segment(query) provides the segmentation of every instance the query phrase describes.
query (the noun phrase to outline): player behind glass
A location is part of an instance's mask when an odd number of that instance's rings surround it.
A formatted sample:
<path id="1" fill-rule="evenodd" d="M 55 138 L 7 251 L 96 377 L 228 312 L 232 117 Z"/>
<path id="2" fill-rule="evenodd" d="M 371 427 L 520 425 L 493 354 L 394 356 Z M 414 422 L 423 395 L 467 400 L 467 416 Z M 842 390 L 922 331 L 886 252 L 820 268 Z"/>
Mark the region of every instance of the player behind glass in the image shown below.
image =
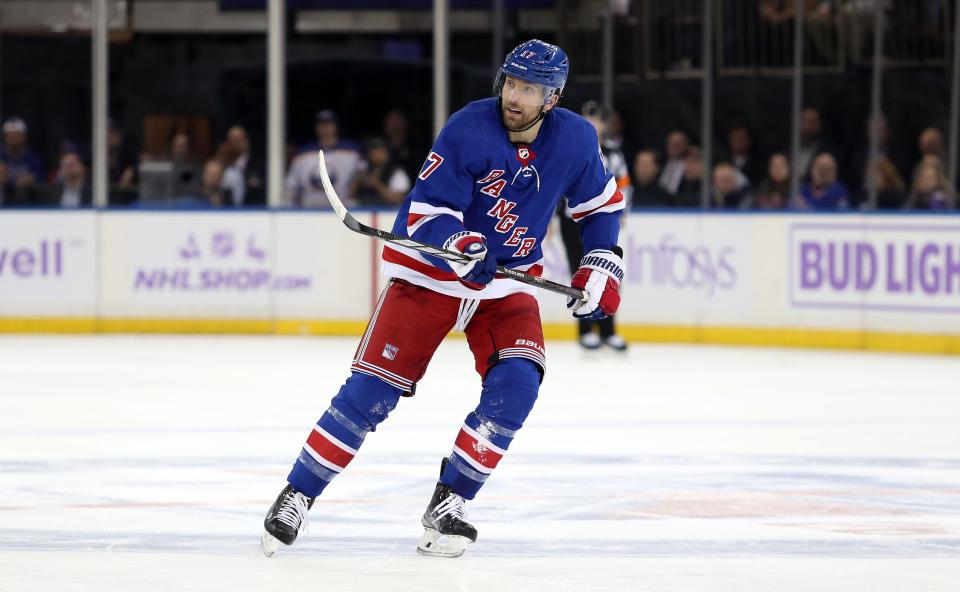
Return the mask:
<path id="1" fill-rule="evenodd" d="M 628 169 L 623 153 L 617 148 L 610 148 L 604 143 L 609 113 L 596 102 L 590 99 L 581 108 L 581 113 L 595 128 L 601 143 L 601 158 L 606 169 L 614 176 L 618 187 L 624 195 L 625 200 L 629 203 L 631 188 Z M 615 332 L 614 315 L 598 320 L 578 319 L 578 340 L 581 347 L 586 350 L 595 350 L 605 346 L 619 352 L 627 351 L 627 345 L 623 338 Z M 583 255 L 580 236 L 579 225 L 565 213 L 566 204 L 562 201 L 558 209 L 560 232 L 570 269 L 576 270 Z M 595 325 L 599 334 L 593 331 Z"/>
<path id="2" fill-rule="evenodd" d="M 479 405 L 467 414 L 454 439 L 452 451 L 441 463 L 440 479 L 421 519 L 424 529 L 417 552 L 432 556 L 457 557 L 477 538 L 477 531 L 467 520 L 464 501 L 473 499 L 499 463 L 533 407 L 547 365 L 538 305 L 531 286 L 495 275 L 498 264 L 539 276 L 542 270 L 541 244 L 558 201 L 566 196 L 571 217 L 578 222 L 585 253 L 571 284 L 585 292 L 587 299 L 567 302 L 575 317 L 600 319 L 616 312 L 624 269 L 617 243 L 623 196 L 601 162 L 596 131 L 584 118 L 557 106 L 568 74 L 568 60 L 561 48 L 533 39 L 511 51 L 496 77 L 494 97 L 472 102 L 452 116 L 441 131 L 397 217 L 392 232 L 469 255 L 468 263 L 449 263 L 394 244 L 385 244 L 383 273 L 390 278 L 353 358 L 351 374 L 309 435 L 287 478 L 288 483 L 266 515 L 261 546 L 268 557 L 282 544 L 292 544 L 306 523 L 308 510 L 330 481 L 350 463 L 365 439 L 393 410 L 402 396 L 412 396 L 440 342 L 451 329 L 464 330 L 482 383 Z"/>

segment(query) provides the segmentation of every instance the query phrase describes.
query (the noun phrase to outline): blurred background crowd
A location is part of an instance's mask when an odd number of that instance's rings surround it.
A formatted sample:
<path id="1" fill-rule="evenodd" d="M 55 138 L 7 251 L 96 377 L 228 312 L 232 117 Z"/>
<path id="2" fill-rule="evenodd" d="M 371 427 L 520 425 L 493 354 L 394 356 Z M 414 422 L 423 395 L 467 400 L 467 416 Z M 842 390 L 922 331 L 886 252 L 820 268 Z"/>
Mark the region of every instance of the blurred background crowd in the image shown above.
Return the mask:
<path id="1" fill-rule="evenodd" d="M 452 2 L 450 110 L 488 94 L 497 52 L 533 35 L 561 44 L 571 56 L 571 80 L 561 106 L 582 113 L 589 99 L 601 101 L 601 69 L 596 29 L 608 22 L 615 37 L 612 78 L 615 84 L 607 105 L 588 107 L 606 152 L 625 164 L 617 175 L 633 208 L 677 208 L 835 210 L 849 209 L 948 210 L 956 207 L 957 179 L 951 179 L 950 113 L 954 0 L 804 0 L 803 66 L 804 92 L 799 121 L 799 152 L 791 149 L 791 84 L 796 0 L 716 0 L 712 25 L 713 126 L 708 138 L 701 130 L 704 0 L 518 1 L 501 2 L 501 49 L 492 44 L 489 27 L 470 23 L 470 14 L 489 15 L 489 2 Z M 156 23 L 157 0 L 114 1 L 110 40 L 109 205 L 115 207 L 266 207 L 267 202 L 264 48 L 263 32 L 237 23 L 263 9 L 264 0 L 177 0 L 171 3 L 217 15 L 199 29 L 188 15 Z M 412 186 L 431 143 L 429 77 L 430 33 L 411 21 L 374 36 L 362 29 L 333 31 L 316 22 L 322 12 L 308 0 L 294 0 L 289 19 L 287 141 L 282 207 L 328 208 L 316 171 L 315 150 L 325 149 L 338 192 L 356 206 L 397 206 Z M 24 2 L 0 0 L 0 77 L 2 148 L 0 152 L 0 208 L 92 206 L 89 104 L 89 30 L 49 28 L 60 6 L 84 2 L 33 3 L 32 15 L 24 16 Z M 869 110 L 875 8 L 883 10 L 883 110 L 875 117 Z M 429 2 L 412 2 L 406 8 L 383 1 L 326 3 L 372 15 L 431 8 Z M 802 177 L 795 193 L 790 182 L 793 170 Z M 706 183 L 709 201 L 700 199 Z M 879 147 L 872 157 L 870 139 Z"/>
<path id="2" fill-rule="evenodd" d="M 809 106 L 802 111 L 802 152 L 792 161 L 788 147 L 766 152 L 757 149 L 748 122 L 731 122 L 724 135 L 711 171 L 712 189 L 710 208 L 774 210 L 791 208 L 825 210 L 864 208 L 871 183 L 877 188 L 879 209 L 954 209 L 956 191 L 947 178 L 945 132 L 933 125 L 922 130 L 909 144 L 893 143 L 885 116 L 865 125 L 864 142 L 846 147 L 834 142 L 817 108 Z M 262 153 L 254 152 L 247 129 L 239 123 L 228 128 L 211 155 L 198 154 L 191 134 L 179 129 L 172 135 L 167 152 L 150 154 L 126 143 L 123 130 L 112 121 L 109 130 L 110 205 L 169 204 L 185 207 L 264 207 L 266 187 Z M 329 207 L 315 172 L 317 149 L 326 150 L 339 194 L 361 206 L 399 206 L 415 180 L 428 146 L 410 143 L 407 116 L 400 110 L 390 110 L 383 117 L 383 134 L 362 139 L 341 136 L 336 113 L 325 108 L 316 114 L 314 125 L 316 140 L 300 146 L 288 145 L 288 168 L 283 205 L 289 207 Z M 701 151 L 684 130 L 674 129 L 658 142 L 646 144 L 624 135 L 623 115 L 614 111 L 597 116 L 603 147 L 620 154 L 629 167 L 621 184 L 633 208 L 699 208 L 704 172 Z M 44 159 L 29 145 L 28 125 L 17 116 L 3 123 L 3 151 L 0 155 L 0 204 L 5 207 L 82 207 L 92 205 L 86 159 L 75 141 L 64 138 L 54 156 Z M 867 133 L 879 134 L 882 153 L 876 160 L 869 161 Z M 804 176 L 799 195 L 790 194 L 790 167 L 798 167 Z"/>

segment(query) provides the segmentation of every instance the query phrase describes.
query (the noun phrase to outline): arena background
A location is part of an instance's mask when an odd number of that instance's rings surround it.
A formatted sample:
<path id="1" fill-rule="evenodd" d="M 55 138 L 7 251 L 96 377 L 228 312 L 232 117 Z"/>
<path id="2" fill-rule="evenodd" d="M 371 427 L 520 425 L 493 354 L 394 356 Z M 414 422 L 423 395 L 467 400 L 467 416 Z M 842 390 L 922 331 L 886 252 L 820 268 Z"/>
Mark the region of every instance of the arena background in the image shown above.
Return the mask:
<path id="1" fill-rule="evenodd" d="M 312 114 L 323 108 L 337 113 L 340 137 L 363 144 L 384 134 L 386 113 L 398 111 L 406 120 L 404 167 L 414 176 L 440 122 L 467 101 L 489 95 L 490 81 L 505 51 L 520 40 L 537 35 L 567 47 L 573 66 L 563 105 L 574 110 L 591 98 L 617 112 L 622 123 L 619 144 L 631 166 L 638 151 L 653 148 L 665 161 L 665 138 L 677 129 L 700 149 L 703 171 L 729 160 L 728 132 L 744 126 L 751 140 L 753 207 L 717 208 L 710 174 L 675 208 L 651 207 L 637 199 L 626 222 L 629 272 L 624 289 L 623 334 L 631 340 L 719 342 L 958 352 L 960 228 L 941 212 L 913 213 L 907 201 L 922 154 L 917 139 L 926 128 L 937 129 L 952 209 L 957 159 L 953 5 L 939 2 L 894 2 L 875 13 L 872 3 L 808 2 L 805 33 L 797 38 L 787 2 L 454 2 L 434 10 L 430 2 L 290 2 L 269 15 L 264 2 L 170 1 L 106 2 L 108 30 L 90 29 L 95 3 L 3 1 L 0 40 L 0 116 L 26 122 L 28 148 L 40 156 L 46 176 L 19 202 L 9 189 L 0 218 L 0 240 L 8 263 L 0 275 L 3 291 L 0 321 L 2 331 L 101 331 L 359 333 L 378 285 L 374 246 L 351 236 L 317 212 L 298 214 L 283 201 L 285 165 L 313 138 Z M 239 125 L 248 133 L 250 168 L 259 172 L 269 212 L 215 214 L 203 195 L 148 195 L 135 183 L 150 166 L 171 160 L 171 137 L 185 131 L 194 167 L 216 158 L 229 128 Z M 802 218 L 796 200 L 774 208 L 757 199 L 769 155 L 800 149 L 802 109 L 815 108 L 821 116 L 820 148 L 833 154 L 851 198 L 848 210 Z M 65 149 L 80 155 L 94 211 L 69 213 L 49 209 Z M 893 162 L 904 180 L 901 202 L 879 201 L 864 171 L 873 149 Z M 207 243 L 220 234 L 238 242 L 236 249 L 188 261 L 177 257 L 177 245 L 188 239 Z M 551 337 L 572 337 L 574 333 L 555 302 L 544 307 Z M 874 146 L 864 127 L 871 112 L 885 116 L 887 133 Z M 561 247 L 547 249 L 552 278 L 566 279 Z M 256 261 L 242 259 L 243 240 L 261 241 L 269 254 Z M 54 274 L 39 261 L 54 244 L 61 259 Z M 392 221 L 383 203 L 367 202 L 381 227 Z M 183 284 L 159 276 L 145 289 L 142 273 L 172 274 L 181 269 Z M 272 283 L 293 272 L 304 284 L 291 290 Z M 119 160 L 135 170 L 133 183 L 119 184 Z M 268 272 L 272 280 L 246 286 L 242 275 Z M 791 189 L 802 190 L 805 174 L 794 165 Z M 122 136 L 117 147 L 107 147 L 108 127 Z M 207 270 L 227 279 L 196 285 Z M 351 285 L 349 290 L 326 290 L 331 283 Z"/>
<path id="2" fill-rule="evenodd" d="M 946 591 L 960 582 L 960 371 L 960 219 L 956 211 L 960 149 L 960 9 L 951 0 L 0 0 L 0 580 L 0 590 L 413 590 Z M 404 401 L 311 512 L 313 532 L 268 561 L 258 547 L 263 518 L 313 423 L 349 372 L 350 358 L 383 286 L 379 243 L 349 232 L 328 209 L 305 207 L 285 179 L 298 154 L 313 154 L 319 128 L 332 124 L 363 164 L 346 198 L 360 221 L 389 229 L 401 190 L 372 191 L 367 172 L 414 180 L 442 123 L 466 102 L 490 96 L 494 76 L 508 50 L 533 36 L 559 44 L 570 54 L 571 72 L 561 105 L 578 113 L 589 100 L 607 112 L 605 146 L 623 154 L 631 180 L 621 239 L 626 272 L 617 324 L 630 349 L 583 352 L 562 296 L 538 294 L 550 361 L 537 405 L 504 462 L 469 509 L 482 535 L 461 560 L 432 562 L 413 551 L 438 463 L 480 388 L 463 338 L 445 340 L 413 398 Z M 571 275 L 555 222 L 544 245 L 546 277 L 567 283 Z"/>

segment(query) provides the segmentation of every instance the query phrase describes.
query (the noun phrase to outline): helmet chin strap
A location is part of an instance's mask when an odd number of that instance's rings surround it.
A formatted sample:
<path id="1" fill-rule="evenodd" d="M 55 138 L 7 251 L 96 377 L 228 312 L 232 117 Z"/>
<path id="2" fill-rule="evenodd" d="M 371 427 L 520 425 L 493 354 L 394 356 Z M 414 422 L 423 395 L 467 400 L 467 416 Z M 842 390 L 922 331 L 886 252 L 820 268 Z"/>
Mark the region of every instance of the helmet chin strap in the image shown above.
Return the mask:
<path id="1" fill-rule="evenodd" d="M 526 131 L 530 129 L 545 117 L 544 107 L 542 104 L 537 116 L 532 119 L 526 126 L 519 128 L 512 128 L 506 125 L 506 124 L 503 120 L 503 110 L 502 99 L 498 97 L 498 107 L 501 114 L 501 122 L 508 131 L 518 133 Z"/>

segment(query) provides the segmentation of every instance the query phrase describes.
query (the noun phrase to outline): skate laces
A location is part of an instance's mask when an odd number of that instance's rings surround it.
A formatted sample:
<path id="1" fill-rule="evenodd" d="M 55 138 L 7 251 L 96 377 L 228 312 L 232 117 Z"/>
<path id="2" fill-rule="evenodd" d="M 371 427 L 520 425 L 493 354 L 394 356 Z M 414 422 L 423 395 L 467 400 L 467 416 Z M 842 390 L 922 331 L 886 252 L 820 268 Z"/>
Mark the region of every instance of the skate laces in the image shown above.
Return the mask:
<path id="1" fill-rule="evenodd" d="M 438 521 L 448 515 L 452 515 L 453 517 L 462 521 L 467 521 L 467 517 L 464 506 L 465 501 L 460 495 L 452 494 L 446 498 L 435 508 L 433 512 Z"/>
<path id="2" fill-rule="evenodd" d="M 287 494 L 278 511 L 277 516 L 277 520 L 294 528 L 299 532 L 304 530 L 308 532 L 308 522 L 309 500 L 303 493 L 293 491 Z"/>

